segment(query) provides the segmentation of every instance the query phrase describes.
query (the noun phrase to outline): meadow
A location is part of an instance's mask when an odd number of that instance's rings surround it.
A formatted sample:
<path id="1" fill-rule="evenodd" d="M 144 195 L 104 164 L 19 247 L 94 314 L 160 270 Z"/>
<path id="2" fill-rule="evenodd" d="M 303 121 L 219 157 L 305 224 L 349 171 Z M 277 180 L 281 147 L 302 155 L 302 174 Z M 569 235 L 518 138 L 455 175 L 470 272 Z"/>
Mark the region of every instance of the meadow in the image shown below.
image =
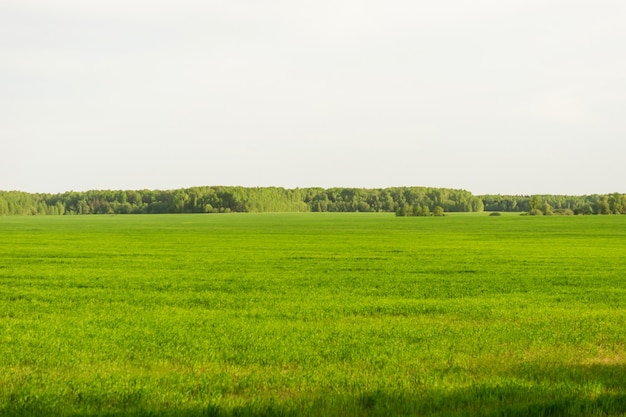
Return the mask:
<path id="1" fill-rule="evenodd" d="M 581 216 L 527 217 L 516 215 L 454 214 L 443 217 L 396 217 L 392 214 L 356 213 L 126 215 L 0 217 L 0 416 L 382 416 L 405 415 L 434 416 L 626 416 L 626 216 Z"/>

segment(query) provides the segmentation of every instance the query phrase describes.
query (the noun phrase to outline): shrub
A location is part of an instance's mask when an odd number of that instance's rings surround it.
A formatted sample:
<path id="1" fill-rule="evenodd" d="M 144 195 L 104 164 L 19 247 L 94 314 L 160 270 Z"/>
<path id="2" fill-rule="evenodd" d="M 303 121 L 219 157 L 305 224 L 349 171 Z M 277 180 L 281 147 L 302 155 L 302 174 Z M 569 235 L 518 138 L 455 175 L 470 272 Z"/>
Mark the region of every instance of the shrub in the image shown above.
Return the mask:
<path id="1" fill-rule="evenodd" d="M 565 208 L 567 209 L 558 209 L 554 210 L 554 214 L 559 215 L 565 215 L 569 216 L 574 215 L 574 211 L 570 210 L 572 209 Z"/>

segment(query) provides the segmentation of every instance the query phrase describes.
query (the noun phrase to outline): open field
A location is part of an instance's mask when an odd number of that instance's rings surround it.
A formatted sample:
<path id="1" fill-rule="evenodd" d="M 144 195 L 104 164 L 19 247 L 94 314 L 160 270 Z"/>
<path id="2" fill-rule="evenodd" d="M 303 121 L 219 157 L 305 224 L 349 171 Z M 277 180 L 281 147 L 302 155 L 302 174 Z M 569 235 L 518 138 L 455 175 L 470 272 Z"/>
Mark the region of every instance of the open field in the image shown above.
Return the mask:
<path id="1" fill-rule="evenodd" d="M 432 415 L 544 416 L 549 415 L 626 415 L 626 216 L 522 217 L 518 215 L 457 214 L 444 217 L 396 217 L 391 214 L 290 213 L 286 214 L 172 215 L 0 217 L 0 415 L 216 416 L 317 415 L 365 416 Z"/>

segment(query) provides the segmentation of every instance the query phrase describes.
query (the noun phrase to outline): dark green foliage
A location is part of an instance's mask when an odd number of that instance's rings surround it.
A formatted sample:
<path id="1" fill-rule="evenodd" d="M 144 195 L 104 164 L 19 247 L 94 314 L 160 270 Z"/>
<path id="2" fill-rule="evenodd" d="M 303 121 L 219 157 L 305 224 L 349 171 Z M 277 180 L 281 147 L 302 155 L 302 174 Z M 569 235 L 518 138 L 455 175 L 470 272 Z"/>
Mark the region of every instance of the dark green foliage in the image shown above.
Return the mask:
<path id="1" fill-rule="evenodd" d="M 522 212 L 531 212 L 544 214 L 569 214 L 570 210 L 573 214 L 626 214 L 626 198 L 624 194 L 618 193 L 614 193 L 609 195 L 598 195 L 598 194 L 579 196 L 553 195 L 515 196 L 507 195 L 484 195 L 479 197 L 483 202 L 485 211 Z"/>
<path id="2" fill-rule="evenodd" d="M 60 194 L 33 194 L 15 191 L 0 191 L 0 215 L 113 214 L 205 213 L 254 212 L 393 212 L 400 216 L 431 216 L 438 206 L 446 212 L 479 212 L 484 211 L 523 212 L 546 215 L 557 214 L 626 214 L 626 197 L 622 194 L 579 196 L 540 195 L 531 196 L 511 196 L 493 195 L 475 196 L 466 190 L 420 187 L 399 187 L 379 189 L 349 188 L 304 188 L 288 189 L 277 187 L 234 187 L 212 186 L 170 190 L 95 190 L 83 192 L 68 192 Z"/>
<path id="3" fill-rule="evenodd" d="M 432 211 L 431 211 L 427 205 L 420 206 L 419 204 L 414 204 L 412 207 L 406 204 L 402 207 L 396 211 L 396 216 L 444 216 L 444 209 L 440 206 L 435 206 Z"/>
<path id="4" fill-rule="evenodd" d="M 444 209 L 440 206 L 435 206 L 432 212 L 432 215 L 435 216 L 444 216 Z"/>
<path id="5" fill-rule="evenodd" d="M 464 190 L 417 187 L 402 187 L 382 189 L 338 188 L 325 189 L 321 188 L 286 189 L 278 187 L 227 187 L 215 186 L 160 191 L 156 190 L 135 190 L 117 191 L 105 190 L 56 194 L 32 194 L 13 191 L 0 193 L 0 215 L 73 214 L 131 214 L 263 212 L 396 212 L 408 207 L 410 216 L 418 208 L 420 215 L 430 215 L 430 210 L 438 206 L 449 212 L 482 211 L 482 201 Z"/>

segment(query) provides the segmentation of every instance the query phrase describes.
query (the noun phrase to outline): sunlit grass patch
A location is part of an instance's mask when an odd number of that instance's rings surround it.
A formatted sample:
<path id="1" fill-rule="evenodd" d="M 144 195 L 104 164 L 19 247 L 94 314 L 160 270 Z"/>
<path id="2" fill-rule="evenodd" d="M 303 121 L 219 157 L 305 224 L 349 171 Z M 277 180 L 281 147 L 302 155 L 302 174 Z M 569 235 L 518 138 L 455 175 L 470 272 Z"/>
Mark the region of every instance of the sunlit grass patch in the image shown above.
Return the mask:
<path id="1" fill-rule="evenodd" d="M 301 214 L 281 214 L 108 216 L 0 218 L 0 415 L 254 415 L 618 415 L 626 413 L 626 291 L 623 284 L 626 277 L 626 217 L 544 217 L 453 215 L 442 218 L 402 218 L 387 214 Z"/>

